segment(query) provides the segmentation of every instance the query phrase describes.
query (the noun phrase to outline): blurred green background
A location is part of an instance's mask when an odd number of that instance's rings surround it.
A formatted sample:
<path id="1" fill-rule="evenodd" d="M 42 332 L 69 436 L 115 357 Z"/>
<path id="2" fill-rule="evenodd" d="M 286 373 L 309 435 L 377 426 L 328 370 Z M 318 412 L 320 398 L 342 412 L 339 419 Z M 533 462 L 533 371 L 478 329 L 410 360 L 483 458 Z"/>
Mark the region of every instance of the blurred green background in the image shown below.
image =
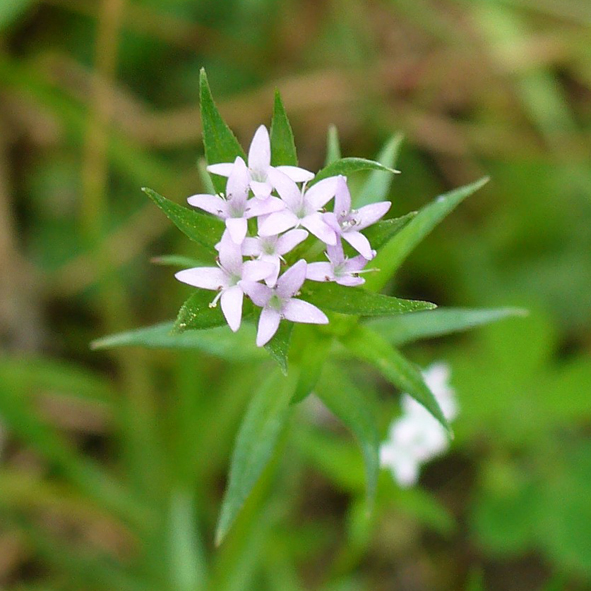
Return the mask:
<path id="1" fill-rule="evenodd" d="M 554 591 L 591 589 L 591 7 L 584 0 L 0 0 L 0 418 L 3 424 L 0 475 L 0 588 L 9 590 L 332 591 Z M 531 312 L 464 335 L 428 340 L 407 350 L 412 359 L 425 366 L 435 360 L 449 361 L 461 408 L 451 452 L 425 468 L 418 488 L 401 491 L 383 471 L 376 511 L 368 521 L 363 510 L 363 462 L 352 438 L 311 401 L 301 406 L 270 471 L 263 477 L 226 543 L 215 549 L 213 536 L 233 440 L 248 397 L 261 375 L 244 363 L 190 351 L 118 349 L 111 353 L 90 351 L 89 343 L 102 335 L 171 319 L 189 291 L 173 279 L 171 269 L 151 264 L 150 258 L 171 252 L 198 257 L 193 246 L 139 191 L 147 185 L 179 203 L 202 189 L 196 164 L 202 154 L 197 81 L 204 66 L 221 111 L 245 147 L 259 123 L 269 124 L 274 88 L 280 89 L 293 126 L 302 166 L 316 171 L 324 162 L 327 128 L 337 125 L 344 155 L 373 157 L 395 131 L 405 136 L 390 197 L 394 217 L 420 207 L 443 191 L 490 174 L 492 182 L 461 206 L 411 255 L 390 292 L 447 306 L 523 306 Z M 384 434 L 398 407 L 390 388 L 364 367 L 355 376 L 381 401 Z"/>

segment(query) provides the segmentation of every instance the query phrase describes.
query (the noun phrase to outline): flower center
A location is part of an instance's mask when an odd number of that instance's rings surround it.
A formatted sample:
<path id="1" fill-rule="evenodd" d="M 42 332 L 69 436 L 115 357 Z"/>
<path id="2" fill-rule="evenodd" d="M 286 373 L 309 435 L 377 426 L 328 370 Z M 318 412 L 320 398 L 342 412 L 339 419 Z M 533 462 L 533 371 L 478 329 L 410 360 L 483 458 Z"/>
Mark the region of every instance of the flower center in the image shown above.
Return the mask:
<path id="1" fill-rule="evenodd" d="M 283 302 L 281 298 L 275 293 L 273 293 L 268 302 L 268 307 L 280 313 L 283 306 Z"/>

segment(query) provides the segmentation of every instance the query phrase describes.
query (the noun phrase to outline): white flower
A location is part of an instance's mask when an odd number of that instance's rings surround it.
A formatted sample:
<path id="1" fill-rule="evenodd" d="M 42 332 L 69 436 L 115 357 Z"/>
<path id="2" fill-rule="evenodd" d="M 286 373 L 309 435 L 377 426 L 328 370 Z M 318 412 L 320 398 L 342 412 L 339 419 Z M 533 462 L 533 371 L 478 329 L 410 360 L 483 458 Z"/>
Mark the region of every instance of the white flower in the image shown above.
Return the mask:
<path id="1" fill-rule="evenodd" d="M 227 184 L 226 196 L 222 196 L 207 194 L 199 194 L 189 197 L 187 201 L 190 205 L 199 208 L 225 220 L 226 226 L 235 244 L 241 244 L 247 234 L 247 219 L 279 211 L 284 208 L 284 204 L 278 198 L 269 196 L 264 200 L 248 199 L 249 187 L 249 176 L 243 158 L 237 157 L 231 171 Z"/>
<path id="2" fill-rule="evenodd" d="M 256 343 L 259 347 L 263 346 L 274 336 L 282 319 L 286 319 L 294 322 L 314 324 L 328 324 L 328 319 L 322 311 L 310 303 L 295 298 L 306 277 L 306 262 L 302 259 L 289 268 L 278 280 L 274 288 L 258 283 L 246 280 L 240 282 L 241 289 L 250 297 L 254 304 L 262 308 L 258 328 Z"/>
<path id="3" fill-rule="evenodd" d="M 186 269 L 175 274 L 176 278 L 180 281 L 195 287 L 211 290 L 215 290 L 219 292 L 209 306 L 214 307 L 221 298 L 221 308 L 225 318 L 232 331 L 236 332 L 240 328 L 242 313 L 243 297 L 244 293 L 240 284 L 242 279 L 254 282 L 264 279 L 274 272 L 273 264 L 262 261 L 249 261 L 243 262 L 241 247 L 231 239 L 229 232 L 225 232 L 219 244 L 219 260 L 218 267 L 201 267 Z"/>
<path id="4" fill-rule="evenodd" d="M 407 394 L 402 397 L 403 414 L 391 424 L 387 440 L 382 445 L 380 451 L 381 466 L 391 469 L 394 479 L 404 488 L 417 483 L 421 464 L 445 452 L 449 445 L 448 438 L 444 428 L 426 409 Z M 432 365 L 423 372 L 423 376 L 448 421 L 454 420 L 458 411 L 454 390 L 449 386 L 450 367 L 443 362 Z"/>
<path id="5" fill-rule="evenodd" d="M 269 197 L 274 186 L 269 174 L 273 170 L 279 170 L 295 182 L 306 182 L 314 177 L 313 173 L 301 168 L 293 166 L 285 166 L 271 167 L 271 151 L 269 134 L 265 126 L 261 125 L 257 130 L 250 145 L 248 156 L 248 169 L 250 186 L 256 198 L 263 199 Z M 217 175 L 229 177 L 232 173 L 234 164 L 230 163 L 217 163 L 207 167 L 208 171 Z"/>

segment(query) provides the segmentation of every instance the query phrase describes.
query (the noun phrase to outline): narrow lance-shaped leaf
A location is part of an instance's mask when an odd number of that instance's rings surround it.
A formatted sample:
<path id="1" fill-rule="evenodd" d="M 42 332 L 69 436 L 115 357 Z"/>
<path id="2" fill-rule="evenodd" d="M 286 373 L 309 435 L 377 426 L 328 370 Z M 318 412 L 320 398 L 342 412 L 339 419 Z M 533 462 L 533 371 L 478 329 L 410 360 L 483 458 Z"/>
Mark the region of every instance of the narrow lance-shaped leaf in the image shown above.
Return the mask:
<path id="1" fill-rule="evenodd" d="M 369 265 L 379 270 L 366 278 L 366 287 L 373 291 L 380 291 L 415 247 L 463 200 L 487 183 L 489 178 L 484 178 L 474 183 L 442 195 L 420 210 L 418 214 L 399 232 L 387 243 Z"/>
<path id="2" fill-rule="evenodd" d="M 315 393 L 331 411 L 336 416 L 353 432 L 360 444 L 364 459 L 367 484 L 367 505 L 371 510 L 375 498 L 379 469 L 379 451 L 380 443 L 376 420 L 368 400 L 362 391 L 341 371 L 332 366 L 328 365 L 315 389 Z"/>
<path id="3" fill-rule="evenodd" d="M 410 222 L 417 214 L 417 212 L 410 212 L 403 216 L 385 220 L 381 220 L 367 228 L 363 230 L 363 234 L 367 237 L 374 249 L 378 250 L 392 238 Z"/>
<path id="4" fill-rule="evenodd" d="M 207 266 L 207 263 L 182 255 L 160 255 L 162 256 L 153 257 L 150 262 L 157 265 L 166 266 L 171 266 L 185 268 L 190 268 Z"/>
<path id="5" fill-rule="evenodd" d="M 169 200 L 148 188 L 143 188 L 144 193 L 151 199 L 180 230 L 192 240 L 202 245 L 212 252 L 215 252 L 215 246 L 219 241 L 225 227 L 222 221 L 212 216 L 202 214 L 177 204 Z"/>
<path id="6" fill-rule="evenodd" d="M 372 364 L 393 384 L 403 392 L 407 393 L 414 398 L 428 410 L 443 426 L 451 435 L 451 429 L 437 401 L 425 382 L 419 369 L 404 357 L 377 333 L 364 326 L 359 325 L 341 338 L 343 345 L 355 356 Z"/>
<path id="7" fill-rule="evenodd" d="M 173 333 L 182 333 L 187 330 L 210 328 L 227 324 L 219 305 L 212 306 L 212 302 L 216 296 L 214 291 L 197 289 L 185 302 L 179 311 L 178 315 L 173 328 Z"/>
<path id="8" fill-rule="evenodd" d="M 327 152 L 326 157 L 325 166 L 328 166 L 341 159 L 341 151 L 339 138 L 337 129 L 335 125 L 331 125 L 328 130 L 327 139 Z"/>
<path id="9" fill-rule="evenodd" d="M 225 163 L 232 163 L 239 156 L 246 160 L 245 153 L 234 135 L 221 116 L 214 102 L 205 71 L 203 68 L 200 73 L 200 103 L 203 132 L 203 138 L 205 153 L 208 164 Z M 225 192 L 226 179 L 213 174 L 212 181 L 217 192 Z"/>
<path id="10" fill-rule="evenodd" d="M 288 370 L 288 356 L 293 326 L 293 322 L 282 320 L 277 331 L 273 337 L 265 346 L 265 348 L 273 360 L 277 362 L 283 374 L 287 376 Z"/>
<path id="11" fill-rule="evenodd" d="M 391 343 L 398 346 L 421 339 L 436 337 L 467 330 L 512 316 L 524 316 L 527 312 L 522 309 L 512 308 L 481 309 L 442 308 L 428 312 L 420 312 L 415 314 L 383 319 L 378 322 L 370 321 L 365 325 L 381 335 Z"/>
<path id="12" fill-rule="evenodd" d="M 283 377 L 274 371 L 263 383 L 252 399 L 240 427 L 232 457 L 229 478 L 216 531 L 216 544 L 221 543 L 234 521 L 244 503 L 273 454 L 275 447 L 290 414 L 290 402 L 294 388 L 294 380 Z"/>
<path id="13" fill-rule="evenodd" d="M 368 170 L 377 170 L 392 173 L 398 173 L 400 172 L 374 161 L 361 158 L 351 157 L 347 157 L 333 162 L 319 171 L 309 184 L 311 185 L 325 178 L 340 175 L 349 175 L 359 171 Z"/>
<path id="14" fill-rule="evenodd" d="M 356 207 L 360 207 L 381 201 L 386 200 L 394 177 L 389 173 L 381 171 L 372 171 L 359 194 L 354 201 Z M 395 166 L 403 139 L 403 135 L 399 133 L 395 135 L 388 141 L 380 152 L 377 157 L 377 161 L 388 168 L 392 168 Z M 378 248 L 374 244 L 374 248 Z"/>
<path id="15" fill-rule="evenodd" d="M 276 166 L 288 165 L 291 166 L 297 166 L 298 162 L 295 144 L 292 129 L 285 110 L 280 94 L 276 91 L 275 96 L 273 117 L 272 121 L 270 134 L 271 146 L 271 165 Z"/>
<path id="16" fill-rule="evenodd" d="M 330 310 L 345 314 L 365 316 L 374 316 L 400 314 L 422 310 L 430 310 L 437 308 L 435 304 L 428 302 L 408 300 L 371 292 L 359 287 L 352 287 L 344 286 L 334 283 L 309 283 L 303 290 L 306 300 L 322 309 Z"/>
<path id="17" fill-rule="evenodd" d="M 296 362 L 299 374 L 295 394 L 291 402 L 295 404 L 306 398 L 312 391 L 316 385 L 320 377 L 332 345 L 333 339 L 332 335 L 320 330 L 315 326 L 300 325 L 298 328 L 297 338 L 293 348 L 300 353 Z"/>
<path id="18" fill-rule="evenodd" d="M 199 330 L 189 330 L 179 334 L 172 334 L 174 322 L 166 322 L 161 324 L 110 335 L 96 340 L 91 343 L 91 349 L 107 349 L 121 347 L 134 347 L 194 350 L 205 352 L 226 359 L 234 361 L 260 360 L 265 358 L 265 352 L 255 346 L 255 329 L 253 325 L 245 323 L 237 333 L 233 333 L 225 326 Z"/>

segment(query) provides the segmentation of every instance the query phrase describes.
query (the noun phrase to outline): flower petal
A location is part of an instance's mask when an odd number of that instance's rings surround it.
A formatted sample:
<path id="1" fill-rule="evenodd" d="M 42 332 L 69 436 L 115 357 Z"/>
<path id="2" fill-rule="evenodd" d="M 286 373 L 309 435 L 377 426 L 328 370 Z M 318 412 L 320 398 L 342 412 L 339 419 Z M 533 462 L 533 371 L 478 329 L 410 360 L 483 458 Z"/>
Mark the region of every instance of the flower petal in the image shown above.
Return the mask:
<path id="1" fill-rule="evenodd" d="M 284 165 L 275 167 L 276 170 L 278 170 L 286 175 L 295 182 L 306 182 L 312 179 L 315 175 L 311 172 L 299 167 L 293 166 Z"/>
<path id="2" fill-rule="evenodd" d="M 245 256 L 260 256 L 263 252 L 262 248 L 261 239 L 256 237 L 246 237 L 242 244 L 242 254 Z"/>
<path id="3" fill-rule="evenodd" d="M 344 217 L 351 211 L 351 199 L 345 176 L 340 175 L 338 179 L 335 196 L 335 202 L 334 211 L 337 217 Z"/>
<path id="4" fill-rule="evenodd" d="M 348 259 L 345 265 L 346 272 L 353 273 L 358 272 L 362 270 L 366 266 L 369 261 L 364 257 L 358 254 L 358 256 Z"/>
<path id="5" fill-rule="evenodd" d="M 335 245 L 337 241 L 335 232 L 324 222 L 320 213 L 315 213 L 305 217 L 305 218 L 300 221 L 301 225 L 307 229 L 323 242 L 329 245 Z"/>
<path id="6" fill-rule="evenodd" d="M 361 277 L 357 277 L 350 275 L 345 275 L 347 276 L 340 277 L 336 279 L 336 283 L 345 286 L 349 287 L 353 287 L 361 285 L 365 283 L 365 279 Z"/>
<path id="7" fill-rule="evenodd" d="M 322 214 L 322 218 L 325 223 L 335 232 L 340 235 L 342 230 L 335 213 L 331 212 L 327 212 Z"/>
<path id="8" fill-rule="evenodd" d="M 329 177 L 320 181 L 307 190 L 304 197 L 306 201 L 313 206 L 315 210 L 318 210 L 325 206 L 334 196 L 338 185 L 339 179 L 344 179 L 345 177 L 340 176 L 338 177 Z"/>
<path id="9" fill-rule="evenodd" d="M 357 231 L 349 231 L 342 234 L 342 238 L 346 240 L 350 245 L 366 259 L 369 260 L 373 259 L 375 255 L 375 251 L 372 249 L 368 239 L 364 235 Z"/>
<path id="10" fill-rule="evenodd" d="M 242 255 L 241 246 L 233 241 L 229 229 L 224 232 L 220 241 L 217 246 L 219 254 L 219 260 L 222 268 L 230 274 L 237 275 L 241 275 L 242 263 Z"/>
<path id="11" fill-rule="evenodd" d="M 308 237 L 308 232 L 303 229 L 293 229 L 280 236 L 277 241 L 276 247 L 276 251 L 279 255 L 283 255 L 289 252 Z"/>
<path id="12" fill-rule="evenodd" d="M 277 235 L 297 225 L 299 221 L 295 214 L 288 210 L 284 210 L 282 211 L 273 213 L 269 215 L 259 228 L 259 234 L 264 237 Z"/>
<path id="13" fill-rule="evenodd" d="M 248 168 L 255 173 L 266 173 L 270 165 L 271 160 L 270 141 L 269 134 L 265 126 L 261 125 L 256 131 L 249 148 L 248 159 Z"/>
<path id="14" fill-rule="evenodd" d="M 374 223 L 384 216 L 387 213 L 391 206 L 391 202 L 385 201 L 367 205 L 358 210 L 355 216 L 357 221 L 356 228 L 360 230 L 365 228 Z"/>
<path id="15" fill-rule="evenodd" d="M 306 270 L 307 264 L 305 260 L 301 259 L 284 272 L 282 276 L 278 279 L 276 291 L 280 298 L 284 300 L 291 298 L 299 291 L 306 278 Z"/>
<path id="16" fill-rule="evenodd" d="M 226 188 L 226 197 L 230 204 L 231 209 L 243 211 L 247 200 L 249 188 L 250 176 L 243 158 L 237 157 L 235 161 L 233 170 L 228 180 Z"/>
<path id="17" fill-rule="evenodd" d="M 234 243 L 240 245 L 244 241 L 247 231 L 247 220 L 244 218 L 226 218 L 226 226 L 231 238 Z"/>
<path id="18" fill-rule="evenodd" d="M 260 307 L 264 307 L 272 296 L 273 292 L 269 287 L 260 283 L 252 282 L 254 281 L 241 280 L 238 284 L 245 294 L 252 300 L 254 304 Z"/>
<path id="19" fill-rule="evenodd" d="M 307 302 L 296 299 L 291 299 L 283 306 L 283 314 L 285 318 L 294 322 L 314 324 L 328 324 L 329 321 L 326 315 L 317 307 Z"/>
<path id="20" fill-rule="evenodd" d="M 253 217 L 257 217 L 275 212 L 281 211 L 286 208 L 283 201 L 276 197 L 268 197 L 265 199 L 252 199 L 247 203 L 245 217 L 249 218 Z"/>
<path id="21" fill-rule="evenodd" d="M 230 176 L 232 172 L 234 167 L 234 163 L 218 163 L 207 166 L 207 171 L 213 174 L 226 177 Z"/>
<path id="22" fill-rule="evenodd" d="M 273 188 L 272 184 L 266 181 L 257 181 L 251 179 L 250 186 L 254 194 L 257 199 L 267 199 L 270 195 Z"/>
<path id="23" fill-rule="evenodd" d="M 195 287 L 212 290 L 217 290 L 227 285 L 227 276 L 219 267 L 199 267 L 180 271 L 175 274 L 175 278 L 182 282 Z"/>
<path id="24" fill-rule="evenodd" d="M 247 281 L 251 281 L 256 282 L 265 279 L 275 272 L 275 265 L 271 262 L 259 260 L 247 261 L 243 264 L 242 273 L 242 278 Z"/>
<path id="25" fill-rule="evenodd" d="M 223 218 L 227 217 L 227 202 L 223 199 L 216 195 L 206 194 L 196 194 L 187 199 L 188 203 L 193 206 L 213 214 L 219 217 Z"/>
<path id="26" fill-rule="evenodd" d="M 335 279 L 333 268 L 331 264 L 327 262 L 316 262 L 307 264 L 306 279 L 323 282 L 326 281 L 334 281 Z"/>
<path id="27" fill-rule="evenodd" d="M 293 210 L 300 208 L 302 201 L 302 192 L 295 182 L 286 175 L 276 169 L 270 168 L 268 175 L 269 180 L 287 206 L 289 208 Z"/>
<path id="28" fill-rule="evenodd" d="M 275 310 L 267 308 L 264 308 L 261 313 L 257 332 L 256 345 L 260 347 L 263 346 L 270 341 L 278 329 L 281 318 L 280 314 Z"/>
<path id="29" fill-rule="evenodd" d="M 239 328 L 241 323 L 243 298 L 243 291 L 237 284 L 223 291 L 221 297 L 221 309 L 232 331 L 236 332 Z"/>

